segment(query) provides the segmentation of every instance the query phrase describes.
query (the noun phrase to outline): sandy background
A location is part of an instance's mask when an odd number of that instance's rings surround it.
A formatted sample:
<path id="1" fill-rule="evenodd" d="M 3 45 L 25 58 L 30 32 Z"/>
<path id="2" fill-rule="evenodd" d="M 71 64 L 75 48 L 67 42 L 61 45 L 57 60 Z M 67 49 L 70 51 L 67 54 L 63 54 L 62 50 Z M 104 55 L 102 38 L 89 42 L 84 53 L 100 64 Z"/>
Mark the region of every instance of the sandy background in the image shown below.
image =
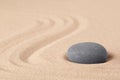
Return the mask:
<path id="1" fill-rule="evenodd" d="M 120 9 L 119 0 L 0 0 L 0 80 L 119 80 L 120 78 L 120 40 Z M 65 53 L 66 55 L 67 50 L 72 44 L 80 42 L 84 42 L 86 41 L 97 42 L 105 46 L 105 47 L 109 53 L 109 59 L 106 63 L 100 64 L 94 64 L 90 65 L 73 63 L 66 60 Z"/>

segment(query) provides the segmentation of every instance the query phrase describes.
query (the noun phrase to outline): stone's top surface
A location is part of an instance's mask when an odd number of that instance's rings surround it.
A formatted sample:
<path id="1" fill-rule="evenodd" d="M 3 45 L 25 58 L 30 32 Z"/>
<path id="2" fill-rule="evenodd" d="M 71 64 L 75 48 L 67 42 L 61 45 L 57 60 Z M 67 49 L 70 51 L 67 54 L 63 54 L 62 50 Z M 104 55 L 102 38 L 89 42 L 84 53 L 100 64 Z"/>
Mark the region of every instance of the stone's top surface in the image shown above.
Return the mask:
<path id="1" fill-rule="evenodd" d="M 79 43 L 71 46 L 68 50 L 67 55 L 68 60 L 71 60 L 69 61 L 80 63 L 87 64 L 102 63 L 106 61 L 107 59 L 107 52 L 105 48 L 101 45 L 97 43 L 91 42 L 82 42 L 84 43 Z"/>

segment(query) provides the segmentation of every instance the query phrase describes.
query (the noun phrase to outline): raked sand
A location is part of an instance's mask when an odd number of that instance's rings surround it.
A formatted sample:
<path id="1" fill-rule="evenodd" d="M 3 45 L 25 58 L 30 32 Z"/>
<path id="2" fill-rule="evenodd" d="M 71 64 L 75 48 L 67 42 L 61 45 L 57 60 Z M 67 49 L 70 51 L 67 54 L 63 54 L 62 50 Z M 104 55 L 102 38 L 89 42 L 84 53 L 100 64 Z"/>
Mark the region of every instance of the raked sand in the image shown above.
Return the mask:
<path id="1" fill-rule="evenodd" d="M 62 0 L 7 0 L 5 1 L 0 1 L 0 80 L 120 80 L 120 9 L 119 0 Z M 69 47 L 74 44 L 81 42 L 96 42 L 101 44 L 108 50 L 109 56 L 107 63 L 95 64 L 79 64 L 70 62 L 66 58 L 66 54 Z"/>

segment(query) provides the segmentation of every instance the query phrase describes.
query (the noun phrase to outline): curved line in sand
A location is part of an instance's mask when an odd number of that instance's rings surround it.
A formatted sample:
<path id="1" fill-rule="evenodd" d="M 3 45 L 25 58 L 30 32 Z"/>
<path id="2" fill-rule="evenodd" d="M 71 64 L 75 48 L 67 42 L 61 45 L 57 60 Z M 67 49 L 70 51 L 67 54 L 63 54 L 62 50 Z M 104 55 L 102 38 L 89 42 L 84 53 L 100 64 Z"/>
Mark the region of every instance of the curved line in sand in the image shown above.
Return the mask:
<path id="1" fill-rule="evenodd" d="M 67 38 L 67 36 L 71 36 L 74 33 L 81 32 L 79 31 L 83 30 L 81 29 L 86 27 L 78 24 L 80 23 L 83 24 L 83 25 L 87 23 L 85 22 L 84 24 L 84 19 L 78 20 L 74 17 L 69 17 L 68 19 L 64 18 L 63 19 L 54 17 L 52 19 L 51 17 L 48 21 L 49 24 L 48 25 L 45 24 L 44 23 L 41 25 L 39 26 L 42 26 L 46 25 L 46 26 L 47 27 L 42 30 L 41 29 L 40 27 L 38 29 L 38 26 L 31 29 L 26 32 L 19 34 L 11 38 L 6 40 L 5 42 L 7 42 L 7 46 L 6 44 L 0 45 L 1 47 L 2 45 L 4 49 L 3 52 L 4 54 L 2 55 L 6 57 L 5 60 L 7 61 L 4 61 L 10 63 L 10 66 L 14 66 L 18 67 L 28 65 L 26 66 L 30 66 L 30 64 L 35 64 L 33 63 L 35 62 L 31 61 L 34 55 L 35 57 L 36 55 L 36 54 L 34 54 L 39 48 L 40 50 L 47 47 L 48 45 L 52 45 L 51 44 L 64 38 Z M 58 31 L 58 32 L 56 31 L 57 29 Z M 16 41 L 16 43 L 13 42 Z M 38 55 L 40 54 L 37 54 L 37 56 Z M 44 31 L 42 32 L 40 31 Z M 7 53 L 7 57 L 6 55 Z"/>
<path id="2" fill-rule="evenodd" d="M 61 32 L 58 31 L 58 33 L 56 33 L 51 36 L 50 36 L 48 38 L 43 41 L 46 41 L 44 42 L 45 43 L 45 42 L 50 42 L 41 47 L 40 47 L 40 43 L 38 43 L 39 45 L 37 46 L 36 45 L 32 45 L 31 47 L 28 47 L 33 51 L 31 54 L 29 54 L 29 56 L 25 58 L 25 56 L 24 55 L 20 55 L 20 57 L 23 61 L 27 62 L 27 60 L 31 55 L 35 55 L 33 53 L 36 51 L 40 48 L 40 50 L 48 45 L 52 44 L 53 42 L 56 42 L 58 40 L 69 34 L 69 33 L 74 32 L 74 30 L 76 30 L 76 26 L 77 24 L 74 24 L 74 21 L 73 21 L 73 24 L 69 25 L 69 28 L 67 28 L 65 30 L 63 30 Z M 26 51 L 29 53 L 27 50 L 25 51 L 25 52 L 23 52 L 23 54 L 26 53 Z M 65 20 L 63 20 L 65 23 L 68 23 Z M 33 49 L 35 47 L 36 49 L 35 50 Z M 65 26 L 64 24 L 63 26 Z M 70 27 L 70 26 L 72 26 Z M 73 27 L 73 26 L 75 26 Z M 73 19 L 72 19 L 73 20 Z M 66 25 L 67 26 L 67 25 Z M 49 40 L 49 41 L 48 41 Z"/>
<path id="3" fill-rule="evenodd" d="M 51 30 L 48 31 L 50 32 L 45 33 L 45 36 L 44 34 L 43 37 L 46 36 L 46 38 L 42 38 L 42 41 L 41 39 L 37 41 L 34 41 L 36 42 L 28 46 L 24 49 L 23 49 L 14 55 L 13 53 L 14 58 L 15 57 L 13 61 L 13 57 L 11 60 L 11 62 L 16 64 L 21 65 L 21 64 L 26 62 L 28 64 L 27 60 L 30 56 L 34 54 L 34 52 L 38 50 L 40 47 L 40 49 L 48 45 L 49 43 L 49 45 L 55 41 L 60 39 L 63 38 L 69 34 L 70 35 L 72 33 L 76 32 L 79 27 L 78 26 L 79 22 L 75 19 L 71 17 L 70 19 L 69 17 L 69 21 L 71 21 L 70 24 L 71 25 L 64 25 L 58 27 L 58 26 L 55 25 L 55 28 Z M 29 55 L 25 56 L 26 52 L 28 54 Z M 66 24 L 66 20 L 65 22 L 64 19 L 62 19 L 65 23 Z M 55 30 L 58 30 L 58 32 L 55 32 Z M 59 27 L 62 27 L 61 30 Z M 42 36 L 38 37 L 41 38 Z M 66 26 L 64 27 L 62 26 Z M 59 30 L 57 29 L 59 28 Z M 23 46 L 22 44 L 21 46 Z M 14 56 L 16 55 L 16 57 Z M 19 62 L 21 63 L 18 63 Z"/>
<path id="4" fill-rule="evenodd" d="M 57 31 L 59 27 L 60 28 L 64 25 L 64 21 L 63 20 L 59 18 L 57 20 L 55 17 L 56 24 L 55 22 L 56 26 L 55 24 L 54 28 L 49 29 L 48 32 L 42 34 L 32 39 L 27 41 L 28 42 L 25 42 L 19 46 L 16 46 L 19 48 L 15 48 L 18 49 L 20 48 L 18 47 L 23 47 L 26 49 L 22 49 L 17 52 L 19 53 L 12 54 L 15 56 L 16 54 L 16 57 L 14 59 L 16 58 L 18 60 L 17 62 L 18 63 L 20 61 L 21 62 L 21 60 L 19 60 L 18 59 L 19 59 L 22 52 L 23 54 L 23 56 L 21 58 L 23 60 L 22 61 L 27 62 L 24 60 L 31 55 L 29 54 L 31 54 L 38 49 L 42 47 L 47 45 L 48 44 L 52 41 L 54 41 L 55 37 L 56 36 L 52 37 L 55 33 L 56 34 L 55 30 L 57 29 Z M 15 64 L 14 61 L 15 61 L 16 61 L 16 60 L 13 61 L 10 61 Z M 52 35 L 51 33 L 52 31 Z M 16 51 L 18 50 L 14 50 Z M 24 46 L 25 45 L 27 46 Z"/>
<path id="5" fill-rule="evenodd" d="M 11 55 L 14 50 L 15 50 L 17 46 L 23 42 L 27 41 L 28 40 L 32 38 L 30 37 L 35 37 L 41 34 L 42 33 L 43 33 L 48 30 L 54 26 L 54 21 L 52 19 L 48 18 L 46 19 L 44 19 L 36 22 L 38 23 L 37 26 L 30 28 L 32 29 L 27 30 L 24 32 L 17 34 L 16 35 L 6 39 L 0 43 L 0 45 L 2 48 L 0 50 L 1 51 L 0 54 L 1 55 L 0 58 L 2 62 L 4 61 L 7 63 L 5 64 L 4 65 L 4 66 L 8 65 L 10 55 Z M 12 52 L 8 52 L 11 51 L 12 51 Z"/>

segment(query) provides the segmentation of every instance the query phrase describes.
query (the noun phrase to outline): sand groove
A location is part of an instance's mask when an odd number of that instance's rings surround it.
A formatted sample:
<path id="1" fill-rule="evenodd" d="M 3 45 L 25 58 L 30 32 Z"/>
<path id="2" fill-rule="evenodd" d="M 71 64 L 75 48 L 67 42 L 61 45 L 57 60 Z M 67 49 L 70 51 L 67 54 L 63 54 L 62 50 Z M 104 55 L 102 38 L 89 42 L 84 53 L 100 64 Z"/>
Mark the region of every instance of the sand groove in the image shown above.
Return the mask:
<path id="1" fill-rule="evenodd" d="M 60 23 L 57 19 L 56 23 L 57 23 L 54 28 L 50 29 L 48 33 L 47 31 L 45 34 L 38 36 L 35 38 L 31 40 L 27 41 L 27 44 L 25 41 L 25 45 L 29 44 L 27 47 L 26 45 L 24 51 L 23 49 L 18 52 L 18 55 L 17 53 L 14 55 L 13 56 L 17 55 L 16 56 L 17 59 L 13 58 L 15 59 L 13 62 L 17 61 L 15 62 L 17 63 L 19 62 L 16 60 L 20 59 L 22 59 L 18 61 L 21 61 L 21 60 L 25 62 L 26 62 L 28 58 L 31 59 L 28 57 L 35 55 L 34 53 L 39 49 L 43 47 L 44 47 L 49 44 L 49 45 L 53 42 L 54 42 L 62 37 L 66 36 L 67 35 L 72 32 L 78 28 L 77 24 L 78 26 L 78 24 L 74 19 L 70 18 L 66 19 L 60 19 L 61 21 Z M 20 47 L 22 46 L 23 48 L 23 43 Z M 36 63 L 38 61 L 37 59 Z M 16 51 L 18 51 L 17 49 Z M 55 32 L 56 31 L 58 32 Z"/>
<path id="2" fill-rule="evenodd" d="M 6 62 L 6 65 L 14 66 L 23 65 L 27 64 L 28 66 L 28 62 L 32 63 L 35 64 L 33 63 L 38 63 L 40 59 L 39 58 L 39 57 L 35 55 L 37 54 L 34 54 L 36 51 L 42 49 L 44 47 L 45 49 L 45 46 L 49 45 L 57 40 L 64 38 L 67 35 L 71 36 L 69 35 L 73 33 L 74 33 L 78 30 L 79 32 L 79 23 L 82 23 L 78 21 L 81 21 L 74 18 L 76 17 L 59 17 L 55 16 L 47 19 L 44 19 L 40 21 L 37 21 L 37 25 L 36 26 L 32 28 L 27 31 L 24 32 L 16 35 L 12 37 L 7 39 L 4 41 L 0 43 L 1 48 L 2 47 L 0 51 L 1 53 L 1 60 L 2 62 Z M 34 58 L 38 59 L 35 62 Z M 80 27 L 81 29 L 82 31 L 82 27 Z M 37 55 L 39 55 L 38 53 Z"/>

